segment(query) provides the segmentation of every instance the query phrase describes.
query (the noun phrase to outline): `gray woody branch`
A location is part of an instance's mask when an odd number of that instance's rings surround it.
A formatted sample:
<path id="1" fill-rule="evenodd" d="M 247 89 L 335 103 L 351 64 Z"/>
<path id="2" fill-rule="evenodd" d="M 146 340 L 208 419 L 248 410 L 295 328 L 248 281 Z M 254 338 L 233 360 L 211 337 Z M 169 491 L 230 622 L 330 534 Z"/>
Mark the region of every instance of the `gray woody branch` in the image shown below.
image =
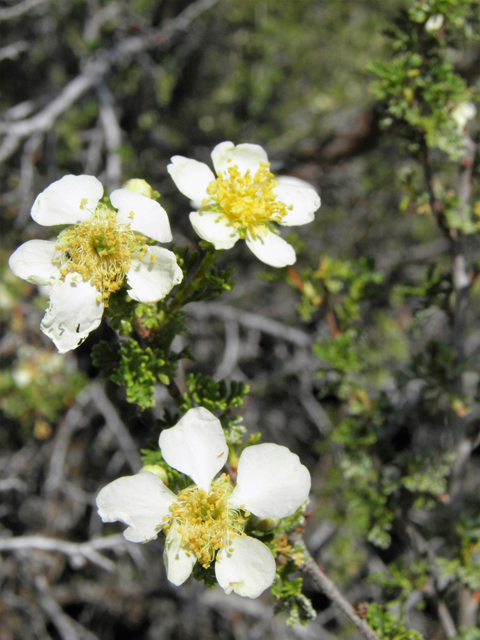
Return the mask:
<path id="1" fill-rule="evenodd" d="M 357 628 L 368 640 L 381 640 L 376 633 L 358 614 L 354 608 L 347 600 L 331 580 L 327 577 L 323 571 L 314 560 L 307 548 L 301 534 L 297 533 L 293 533 L 290 537 L 293 542 L 301 546 L 305 560 L 303 564 L 300 568 L 311 577 L 317 586 Z"/>
<path id="2" fill-rule="evenodd" d="M 0 122 L 0 134 L 6 135 L 0 147 L 0 162 L 5 160 L 17 150 L 23 139 L 30 136 L 35 132 L 49 130 L 59 116 L 65 112 L 83 95 L 93 87 L 97 86 L 114 64 L 125 64 L 131 56 L 150 48 L 163 47 L 167 45 L 176 34 L 187 29 L 196 18 L 216 4 L 220 0 L 199 0 L 189 6 L 175 18 L 165 22 L 161 28 L 142 35 L 128 38 L 108 51 L 104 51 L 87 61 L 83 72 L 65 86 L 62 92 L 55 98 L 39 113 L 27 119 L 16 122 Z"/>

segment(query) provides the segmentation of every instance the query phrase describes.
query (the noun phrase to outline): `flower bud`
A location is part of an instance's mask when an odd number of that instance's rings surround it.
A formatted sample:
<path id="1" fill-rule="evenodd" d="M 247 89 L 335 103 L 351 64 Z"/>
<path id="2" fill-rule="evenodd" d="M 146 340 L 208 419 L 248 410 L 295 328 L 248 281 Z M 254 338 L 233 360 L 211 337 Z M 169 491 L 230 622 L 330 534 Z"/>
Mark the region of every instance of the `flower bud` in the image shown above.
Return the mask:
<path id="1" fill-rule="evenodd" d="M 153 200 L 154 196 L 154 190 L 145 180 L 141 179 L 131 179 L 124 183 L 122 188 L 136 192 Z"/>
<path id="2" fill-rule="evenodd" d="M 167 472 L 164 468 L 159 465 L 155 465 L 149 464 L 151 465 L 145 465 L 142 470 L 143 471 L 147 471 L 152 473 L 158 477 L 164 484 L 168 484 L 168 476 Z"/>
<path id="3" fill-rule="evenodd" d="M 431 16 L 430 16 L 425 25 L 425 30 L 430 33 L 432 33 L 440 30 L 443 24 L 444 20 L 444 16 L 441 14 L 436 14 Z"/>
<path id="4" fill-rule="evenodd" d="M 256 516 L 251 516 L 249 519 L 249 527 L 251 530 L 265 533 L 269 533 L 273 531 L 277 528 L 279 523 L 279 519 L 273 518 L 265 518 L 261 519 Z"/>
<path id="5" fill-rule="evenodd" d="M 475 117 L 476 113 L 475 105 L 471 102 L 463 101 L 456 106 L 451 113 L 451 115 L 457 126 L 458 131 L 461 133 L 464 129 L 468 121 Z"/>

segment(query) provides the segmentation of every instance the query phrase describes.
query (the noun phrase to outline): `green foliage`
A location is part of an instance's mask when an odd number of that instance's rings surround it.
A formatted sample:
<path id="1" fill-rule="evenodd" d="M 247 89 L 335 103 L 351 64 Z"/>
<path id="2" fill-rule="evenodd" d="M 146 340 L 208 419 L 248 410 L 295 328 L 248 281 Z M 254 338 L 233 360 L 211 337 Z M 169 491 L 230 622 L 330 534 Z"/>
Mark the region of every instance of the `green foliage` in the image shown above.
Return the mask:
<path id="1" fill-rule="evenodd" d="M 414 310 L 415 316 L 421 321 L 426 311 L 432 308 L 436 308 L 447 311 L 450 309 L 450 298 L 453 288 L 451 274 L 445 270 L 440 270 L 435 265 L 431 265 L 426 272 L 421 282 L 414 285 L 398 284 L 393 288 L 392 297 L 396 304 L 403 304 L 407 300 L 412 300 L 415 305 Z"/>
<path id="2" fill-rule="evenodd" d="M 476 626 L 471 626 L 467 627 L 461 627 L 459 635 L 457 636 L 458 640 L 480 640 L 480 628 Z"/>
<path id="3" fill-rule="evenodd" d="M 169 466 L 164 460 L 160 450 L 158 447 L 154 449 L 143 449 L 141 452 L 141 458 L 144 466 L 151 465 L 160 467 L 166 472 L 168 480 L 165 484 L 167 484 L 172 489 L 176 488 L 183 489 L 191 483 L 188 476 L 179 472 L 175 469 Z"/>
<path id="4" fill-rule="evenodd" d="M 176 374 L 178 361 L 189 356 L 189 350 L 183 350 L 178 353 L 167 353 L 160 348 L 143 347 L 134 338 L 128 338 L 112 345 L 102 341 L 93 347 L 92 354 L 93 363 L 101 370 L 101 377 L 110 379 L 117 384 L 124 386 L 126 391 L 126 397 L 129 402 L 136 403 L 143 409 L 154 406 L 154 388 L 157 381 L 167 385 Z"/>
<path id="5" fill-rule="evenodd" d="M 212 412 L 222 411 L 220 418 L 228 444 L 239 444 L 245 431 L 241 417 L 232 417 L 229 409 L 240 407 L 243 403 L 243 398 L 249 391 L 249 387 L 245 383 L 232 380 L 228 386 L 226 380 L 214 381 L 211 377 L 192 373 L 187 376 L 185 382 L 189 392 L 184 394 L 177 402 L 178 408 L 184 413 L 195 406 L 202 406 Z"/>
<path id="6" fill-rule="evenodd" d="M 317 342 L 314 346 L 314 353 L 333 369 L 343 373 L 352 372 L 356 372 L 365 367 L 367 363 L 362 359 L 359 347 L 359 343 L 361 339 L 358 331 L 352 328 L 344 333 L 341 333 L 332 338 L 326 338 Z"/>
<path id="7" fill-rule="evenodd" d="M 49 350 L 30 347 L 23 345 L 18 351 L 14 361 L 4 362 L 5 366 L 0 369 L 0 408 L 6 415 L 19 420 L 23 427 L 32 430 L 39 437 L 46 437 L 51 433 L 51 425 L 55 424 L 67 406 L 73 403 L 74 399 L 87 383 L 86 376 L 76 370 L 73 362 L 66 362 L 62 356 Z M 46 427 L 46 422 L 50 427 Z"/>
<path id="8" fill-rule="evenodd" d="M 383 587 L 385 595 L 388 599 L 388 608 L 403 610 L 408 600 L 411 596 L 412 592 L 419 590 L 425 590 L 432 577 L 432 570 L 429 562 L 424 558 L 417 558 L 413 561 L 401 561 L 388 565 L 389 574 L 381 573 L 370 575 L 370 580 Z M 419 606 L 423 606 L 422 601 Z"/>
<path id="9" fill-rule="evenodd" d="M 442 49 L 444 29 L 450 29 L 449 20 L 454 25 L 460 21 L 464 24 L 472 15 L 477 2 L 452 1 L 451 3 L 417 2 L 398 20 L 396 29 L 390 32 L 394 39 L 393 48 L 395 53 L 392 61 L 379 61 L 369 65 L 369 70 L 380 79 L 372 85 L 373 94 L 385 103 L 386 116 L 383 121 L 384 126 L 389 126 L 395 121 L 402 126 L 401 133 L 409 142 L 409 150 L 414 153 L 421 152 L 423 140 L 429 148 L 438 148 L 456 161 L 464 155 L 463 127 L 459 127 L 453 109 L 472 100 L 472 92 L 466 82 L 455 70 L 453 64 L 446 60 Z M 429 17 L 443 15 L 447 24 L 443 29 L 431 30 L 426 26 Z M 467 18 L 467 9 L 473 11 Z"/>
<path id="10" fill-rule="evenodd" d="M 451 451 L 436 452 L 435 456 L 418 452 L 409 452 L 399 457 L 399 467 L 405 465 L 398 483 L 416 496 L 412 508 L 421 509 L 434 508 L 437 500 L 447 493 L 448 485 L 448 480 L 455 457 L 455 452 Z"/>
<path id="11" fill-rule="evenodd" d="M 192 576 L 195 580 L 199 582 L 203 582 L 207 588 L 214 588 L 218 583 L 215 574 L 215 565 L 213 562 L 209 567 L 205 567 L 198 562 L 197 562 L 194 567 L 192 574 Z"/>
<path id="12" fill-rule="evenodd" d="M 232 278 L 235 269 L 219 270 L 214 264 L 219 254 L 210 243 L 201 240 L 199 244 L 206 251 L 202 259 L 197 251 L 191 251 L 186 247 L 182 249 L 177 247 L 173 250 L 177 256 L 177 261 L 184 273 L 184 279 L 177 289 L 175 296 L 169 308 L 175 310 L 191 302 L 208 300 L 234 288 L 235 282 Z"/>
<path id="13" fill-rule="evenodd" d="M 459 539 L 458 547 L 455 550 L 455 557 L 450 559 L 443 557 L 437 558 L 438 565 L 443 575 L 447 577 L 456 579 L 467 588 L 473 591 L 480 590 L 480 513 L 469 510 L 461 514 L 460 519 L 455 529 Z"/>
<path id="14" fill-rule="evenodd" d="M 288 577 L 288 572 L 293 564 L 292 570 L 296 570 L 294 563 L 287 563 L 278 570 L 276 579 L 271 589 L 272 593 L 276 598 L 276 603 L 274 607 L 274 616 L 282 612 L 287 612 L 287 626 L 292 627 L 298 622 L 303 625 L 316 618 L 316 613 L 311 602 L 306 596 L 302 594 L 303 578 L 299 577 L 291 580 Z"/>
<path id="15" fill-rule="evenodd" d="M 369 603 L 366 616 L 366 620 L 382 640 L 423 640 L 423 636 L 418 631 L 412 630 L 407 630 L 404 623 L 384 606 L 378 603 Z"/>

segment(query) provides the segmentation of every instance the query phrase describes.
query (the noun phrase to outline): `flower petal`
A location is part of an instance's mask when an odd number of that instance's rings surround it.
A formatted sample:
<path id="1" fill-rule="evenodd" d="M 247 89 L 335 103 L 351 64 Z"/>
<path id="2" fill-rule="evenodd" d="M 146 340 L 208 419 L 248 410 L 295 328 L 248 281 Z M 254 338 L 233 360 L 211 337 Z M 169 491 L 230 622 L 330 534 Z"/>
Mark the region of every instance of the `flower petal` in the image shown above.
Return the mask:
<path id="1" fill-rule="evenodd" d="M 181 537 L 177 531 L 177 524 L 174 519 L 165 542 L 164 557 L 164 561 L 167 573 L 167 579 L 178 587 L 185 582 L 190 575 L 196 562 L 196 558 L 194 554 L 188 555 L 181 547 Z"/>
<path id="2" fill-rule="evenodd" d="M 308 183 L 294 177 L 288 176 L 277 177 L 277 186 L 273 189 L 280 201 L 284 203 L 288 206 L 293 206 L 292 210 L 288 211 L 287 215 L 279 222 L 280 225 L 289 226 L 303 225 L 313 221 L 314 217 L 314 212 L 320 207 L 321 201 L 319 195 Z"/>
<path id="3" fill-rule="evenodd" d="M 268 232 L 266 236 L 259 236 L 254 239 L 247 237 L 246 242 L 251 251 L 264 263 L 277 268 L 287 266 L 295 263 L 296 259 L 296 255 L 292 246 L 275 233 Z"/>
<path id="4" fill-rule="evenodd" d="M 273 583 L 276 572 L 276 567 L 274 558 L 268 547 L 258 540 L 247 536 L 237 536 L 230 542 L 229 549 L 233 549 L 232 553 L 225 548 L 218 553 L 215 565 L 215 570 L 217 581 L 227 594 L 233 591 L 242 596 L 256 598 Z"/>
<path id="5" fill-rule="evenodd" d="M 152 303 L 162 299 L 170 292 L 173 287 L 181 282 L 183 278 L 183 272 L 177 263 L 175 254 L 169 250 L 159 247 L 149 245 L 147 254 L 141 259 L 134 259 L 127 274 L 127 281 L 131 288 L 128 292 L 131 298 L 140 302 L 147 303 Z M 154 262 L 150 261 L 153 256 L 155 258 Z"/>
<path id="6" fill-rule="evenodd" d="M 261 146 L 254 144 L 241 144 L 236 146 L 231 142 L 226 141 L 216 146 L 212 152 L 211 156 L 216 173 L 221 173 L 225 176 L 228 176 L 228 168 L 237 165 L 240 173 L 245 174 L 249 169 L 252 175 L 255 175 L 259 168 L 260 162 L 264 163 L 268 163 L 268 157 L 266 152 Z"/>
<path id="7" fill-rule="evenodd" d="M 238 466 L 237 479 L 237 485 L 229 499 L 231 503 L 237 506 L 244 505 L 248 511 L 261 518 L 282 518 L 291 515 L 307 500 L 311 485 L 310 473 L 301 463 L 298 456 L 285 447 L 270 443 L 247 447 L 241 455 Z"/>
<path id="8" fill-rule="evenodd" d="M 102 318 L 104 306 L 104 302 L 97 303 L 98 290 L 88 282 L 83 281 L 80 276 L 73 274 L 68 274 L 64 281 L 54 285 L 50 293 L 50 304 L 41 324 L 41 329 L 56 345 L 60 353 L 64 353 L 79 346 L 92 330 L 98 327 Z"/>
<path id="9" fill-rule="evenodd" d="M 168 217 L 166 211 L 162 208 L 158 202 L 139 193 L 126 189 L 116 189 L 110 196 L 110 200 L 113 206 L 118 210 L 117 217 L 117 221 L 122 224 L 129 224 L 131 229 L 147 236 L 159 242 L 169 242 L 173 239 Z"/>
<path id="10" fill-rule="evenodd" d="M 204 163 L 181 156 L 175 156 L 171 158 L 171 163 L 166 167 L 176 185 L 181 192 L 191 200 L 201 203 L 205 198 L 209 198 L 206 190 L 210 182 L 215 181 L 215 176 L 209 167 Z"/>
<path id="11" fill-rule="evenodd" d="M 97 500 L 98 512 L 103 522 L 120 521 L 130 526 L 124 531 L 125 538 L 132 542 L 146 542 L 156 538 L 163 518 L 169 514 L 169 506 L 176 500 L 176 496 L 169 490 L 157 476 L 148 471 L 143 471 L 138 474 L 120 478 L 107 485 L 98 493 Z"/>
<path id="12" fill-rule="evenodd" d="M 164 458 L 168 464 L 177 470 L 190 476 L 197 486 L 208 491 L 215 475 L 220 471 L 227 459 L 228 448 L 223 430 L 220 422 L 213 414 L 203 407 L 190 409 L 174 427 L 165 430 L 160 434 L 159 444 Z"/>
<path id="13" fill-rule="evenodd" d="M 9 260 L 9 266 L 14 275 L 34 284 L 41 285 L 52 284 L 59 276 L 59 265 L 52 262 L 55 252 L 56 242 L 35 239 L 22 244 L 11 256 Z"/>
<path id="14" fill-rule="evenodd" d="M 213 244 L 216 249 L 228 249 L 232 248 L 239 238 L 239 233 L 233 226 L 229 224 L 228 219 L 221 213 L 204 211 L 204 212 L 195 211 L 190 214 L 190 221 L 197 234 L 203 239 Z"/>
<path id="15" fill-rule="evenodd" d="M 82 175 L 78 176 L 68 175 L 53 183 L 37 196 L 31 211 L 32 218 L 38 223 L 45 226 L 69 224 L 74 224 L 89 220 L 92 216 L 103 193 L 103 186 L 94 176 Z"/>

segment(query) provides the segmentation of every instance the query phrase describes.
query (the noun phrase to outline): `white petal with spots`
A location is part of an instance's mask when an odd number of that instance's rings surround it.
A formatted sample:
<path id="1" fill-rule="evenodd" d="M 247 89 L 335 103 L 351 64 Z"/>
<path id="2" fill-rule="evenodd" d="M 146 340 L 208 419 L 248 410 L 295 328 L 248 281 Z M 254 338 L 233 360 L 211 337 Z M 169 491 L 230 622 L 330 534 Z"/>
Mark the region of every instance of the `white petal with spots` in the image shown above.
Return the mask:
<path id="1" fill-rule="evenodd" d="M 236 165 L 242 175 L 248 171 L 254 176 L 260 167 L 260 163 L 268 163 L 268 157 L 265 151 L 261 146 L 254 144 L 241 144 L 236 146 L 231 142 L 227 141 L 219 144 L 214 149 L 211 154 L 214 167 L 216 172 L 228 177 L 228 168 Z"/>
<path id="2" fill-rule="evenodd" d="M 50 293 L 50 303 L 41 325 L 41 329 L 56 345 L 60 353 L 64 353 L 77 347 L 88 335 L 92 331 L 99 326 L 102 318 L 104 307 L 104 302 L 97 303 L 98 290 L 88 282 L 83 281 L 80 275 L 68 274 L 64 281 L 52 286 Z"/>
<path id="3" fill-rule="evenodd" d="M 262 235 L 253 239 L 247 237 L 246 242 L 251 251 L 264 263 L 278 268 L 294 264 L 296 260 L 296 255 L 293 247 L 282 238 L 273 232 L 268 232 L 266 236 Z"/>
<path id="4" fill-rule="evenodd" d="M 181 537 L 176 530 L 177 522 L 173 520 L 172 525 L 166 538 L 164 553 L 164 561 L 167 573 L 167 579 L 178 587 L 185 582 L 191 574 L 196 561 L 196 556 L 193 554 L 188 555 L 181 547 Z"/>
<path id="5" fill-rule="evenodd" d="M 111 193 L 110 200 L 113 206 L 118 209 L 117 217 L 117 221 L 122 224 L 129 224 L 131 229 L 155 240 L 159 242 L 171 242 L 172 236 L 169 220 L 167 214 L 158 202 L 139 193 L 125 189 L 118 189 Z"/>
<path id="6" fill-rule="evenodd" d="M 60 275 L 59 270 L 59 265 L 53 263 L 56 242 L 35 239 L 27 242 L 20 246 L 11 256 L 9 260 L 9 266 L 14 275 L 34 284 L 41 285 L 49 285 L 56 281 Z"/>
<path id="7" fill-rule="evenodd" d="M 221 550 L 218 555 L 215 566 L 215 570 L 217 581 L 227 594 L 234 592 L 242 596 L 253 598 L 257 597 L 272 584 L 276 573 L 275 561 L 271 552 L 263 543 L 256 539 L 246 536 L 235 536 L 234 540 L 230 542 L 229 547 Z M 228 549 L 233 549 L 232 553 Z"/>
<path id="8" fill-rule="evenodd" d="M 85 221 L 91 218 L 103 193 L 103 186 L 94 176 L 82 175 L 78 176 L 68 175 L 50 185 L 41 193 L 37 196 L 31 211 L 32 218 L 38 223 L 45 226 L 69 224 L 74 224 Z"/>
<path id="9" fill-rule="evenodd" d="M 146 255 L 141 259 L 134 259 L 127 274 L 127 281 L 130 287 L 128 293 L 132 299 L 145 303 L 152 303 L 162 299 L 170 292 L 173 287 L 181 282 L 183 278 L 183 272 L 177 263 L 175 254 L 168 250 L 160 247 L 150 246 Z M 156 258 L 152 263 L 151 257 Z"/>

